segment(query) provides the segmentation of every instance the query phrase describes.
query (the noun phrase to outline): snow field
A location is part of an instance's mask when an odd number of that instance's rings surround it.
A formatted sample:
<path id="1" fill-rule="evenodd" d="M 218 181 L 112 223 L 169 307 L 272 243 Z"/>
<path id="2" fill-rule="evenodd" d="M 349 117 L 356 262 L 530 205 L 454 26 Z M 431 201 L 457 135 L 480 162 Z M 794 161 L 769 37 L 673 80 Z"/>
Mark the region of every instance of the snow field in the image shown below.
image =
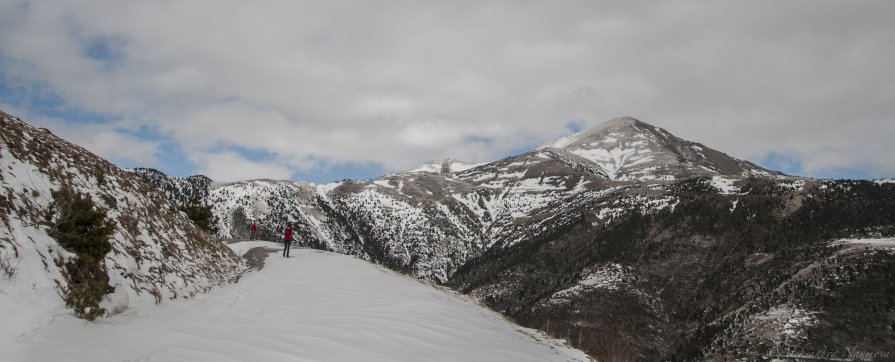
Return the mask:
<path id="1" fill-rule="evenodd" d="M 589 360 L 584 353 L 544 337 L 539 332 L 512 325 L 499 315 L 480 306 L 465 297 L 424 284 L 416 280 L 351 257 L 308 249 L 292 249 L 292 258 L 281 258 L 279 244 L 266 242 L 241 242 L 231 246 L 239 254 L 256 246 L 277 250 L 268 257 L 263 270 L 246 274 L 239 283 L 220 288 L 191 300 L 133 309 L 113 317 L 92 322 L 79 320 L 67 314 L 57 314 L 43 326 L 14 338 L 0 341 L 0 361 L 119 361 L 123 360 L 162 361 L 182 360 L 199 361 L 549 361 Z"/>

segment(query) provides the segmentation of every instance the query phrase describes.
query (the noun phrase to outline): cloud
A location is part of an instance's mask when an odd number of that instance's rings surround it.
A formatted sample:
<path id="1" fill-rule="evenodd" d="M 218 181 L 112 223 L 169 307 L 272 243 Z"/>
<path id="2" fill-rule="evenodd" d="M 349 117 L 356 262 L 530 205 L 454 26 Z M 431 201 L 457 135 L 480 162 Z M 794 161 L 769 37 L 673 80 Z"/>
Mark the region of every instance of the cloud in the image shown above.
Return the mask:
<path id="1" fill-rule="evenodd" d="M 301 173 L 342 164 L 379 164 L 389 171 L 407 168 L 431 159 L 451 157 L 481 162 L 568 133 L 568 123 L 586 127 L 617 116 L 630 115 L 742 158 L 760 161 L 772 153 L 797 158 L 808 172 L 858 165 L 881 175 L 895 175 L 895 148 L 886 136 L 895 133 L 895 74 L 889 69 L 895 62 L 895 26 L 887 17 L 895 11 L 894 2 L 793 1 L 769 6 L 748 1 L 583 2 L 454 1 L 450 2 L 368 1 L 315 2 L 293 1 L 251 3 L 224 0 L 180 2 L 135 1 L 39 2 L 4 2 L 0 7 L 0 66 L 14 86 L 44 85 L 60 95 L 68 105 L 126 120 L 114 127 L 155 129 L 189 154 L 202 153 L 194 160 L 201 170 L 218 172 L 210 163 L 251 149 L 267 156 L 258 163 L 272 175 L 283 176 L 285 167 Z"/>
<path id="2" fill-rule="evenodd" d="M 216 153 L 193 153 L 190 157 L 193 162 L 202 165 L 199 170 L 199 173 L 207 176 L 216 181 L 225 182 L 261 178 L 265 178 L 278 180 L 291 179 L 293 172 L 287 167 L 270 162 L 261 162 L 249 160 L 237 153 L 224 151 Z"/>

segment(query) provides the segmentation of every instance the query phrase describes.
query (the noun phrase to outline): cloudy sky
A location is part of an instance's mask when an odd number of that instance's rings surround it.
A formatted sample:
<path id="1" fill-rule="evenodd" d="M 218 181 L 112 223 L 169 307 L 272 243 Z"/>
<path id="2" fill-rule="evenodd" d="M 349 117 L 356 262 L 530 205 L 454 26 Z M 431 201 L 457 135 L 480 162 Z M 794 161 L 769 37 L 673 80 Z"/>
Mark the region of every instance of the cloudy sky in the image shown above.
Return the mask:
<path id="1" fill-rule="evenodd" d="M 0 108 L 90 149 L 124 167 L 148 166 L 178 177 L 200 173 L 222 181 L 265 177 L 323 182 L 344 178 L 369 178 L 444 157 L 482 162 L 520 153 L 549 140 L 618 116 L 633 116 L 672 133 L 771 168 L 813 177 L 895 177 L 895 58 L 895 1 L 486 1 L 244 1 L 240 0 L 178 1 L 0 1 Z"/>

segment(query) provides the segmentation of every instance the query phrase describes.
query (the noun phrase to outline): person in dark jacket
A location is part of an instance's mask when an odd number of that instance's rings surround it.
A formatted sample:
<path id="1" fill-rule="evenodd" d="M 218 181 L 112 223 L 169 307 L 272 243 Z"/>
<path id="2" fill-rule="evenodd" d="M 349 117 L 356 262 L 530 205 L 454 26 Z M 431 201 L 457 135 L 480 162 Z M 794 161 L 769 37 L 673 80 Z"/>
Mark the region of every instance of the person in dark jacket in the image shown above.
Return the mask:
<path id="1" fill-rule="evenodd" d="M 291 244 L 293 240 L 293 232 L 291 224 L 285 228 L 283 236 L 284 242 L 284 247 L 283 256 L 288 258 L 289 256 L 289 251 Z"/>

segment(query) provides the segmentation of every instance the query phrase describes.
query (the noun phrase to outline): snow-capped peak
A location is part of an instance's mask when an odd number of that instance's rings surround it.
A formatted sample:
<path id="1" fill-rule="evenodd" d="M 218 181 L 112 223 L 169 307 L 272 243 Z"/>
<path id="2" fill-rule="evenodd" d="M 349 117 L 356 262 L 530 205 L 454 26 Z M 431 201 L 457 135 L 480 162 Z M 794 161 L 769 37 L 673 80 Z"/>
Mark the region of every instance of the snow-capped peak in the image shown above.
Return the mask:
<path id="1" fill-rule="evenodd" d="M 568 136 L 559 138 L 541 146 L 537 149 L 550 148 L 564 148 L 573 147 L 581 144 L 585 142 L 589 139 L 602 134 L 608 131 L 618 131 L 627 127 L 634 127 L 638 125 L 646 125 L 646 124 L 632 117 L 625 116 L 610 120 Z"/>
<path id="2" fill-rule="evenodd" d="M 602 168 L 610 179 L 617 180 L 672 179 L 696 175 L 716 175 L 745 176 L 753 174 L 768 174 L 772 172 L 747 162 L 739 160 L 700 144 L 678 138 L 661 129 L 631 117 L 621 117 L 600 124 L 572 135 L 560 138 L 543 145 L 539 149 L 553 148 L 576 155 L 592 162 Z"/>

